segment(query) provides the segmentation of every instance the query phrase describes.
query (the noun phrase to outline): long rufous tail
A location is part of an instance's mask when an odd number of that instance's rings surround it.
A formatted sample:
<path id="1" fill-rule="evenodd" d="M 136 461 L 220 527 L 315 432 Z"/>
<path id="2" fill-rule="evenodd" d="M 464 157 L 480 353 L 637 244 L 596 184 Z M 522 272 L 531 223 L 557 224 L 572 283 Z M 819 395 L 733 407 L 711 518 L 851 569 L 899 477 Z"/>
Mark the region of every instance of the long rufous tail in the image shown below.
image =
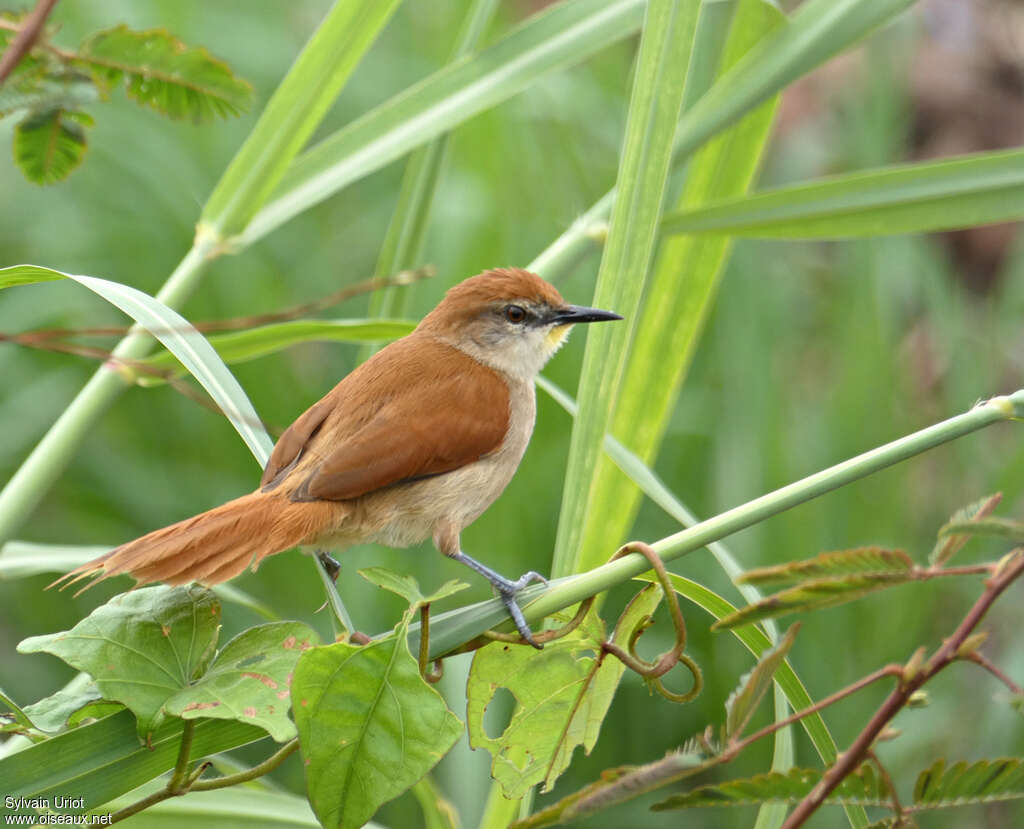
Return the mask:
<path id="1" fill-rule="evenodd" d="M 214 584 L 234 578 L 250 565 L 254 570 L 263 558 L 301 544 L 318 535 L 333 518 L 330 508 L 337 510 L 339 505 L 322 502 L 293 503 L 282 497 L 256 491 L 184 520 L 149 533 L 125 544 L 73 570 L 51 583 L 48 588 L 60 584 L 63 589 L 84 578 L 93 577 L 79 592 L 115 575 L 130 574 L 141 584 L 159 581 L 174 585 L 198 582 Z"/>

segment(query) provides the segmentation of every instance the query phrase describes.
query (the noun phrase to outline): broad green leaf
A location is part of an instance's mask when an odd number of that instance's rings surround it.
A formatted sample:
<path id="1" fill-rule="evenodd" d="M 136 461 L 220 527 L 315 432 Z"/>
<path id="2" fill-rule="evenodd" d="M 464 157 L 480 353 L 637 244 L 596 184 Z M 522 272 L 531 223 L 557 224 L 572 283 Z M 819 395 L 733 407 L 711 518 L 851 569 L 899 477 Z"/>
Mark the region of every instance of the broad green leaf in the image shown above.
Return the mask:
<path id="1" fill-rule="evenodd" d="M 794 642 L 799 625 L 793 625 L 778 644 L 762 654 L 754 668 L 741 678 L 738 686 L 726 701 L 726 720 L 725 733 L 728 738 L 738 737 L 746 727 L 760 702 L 771 686 L 776 672 L 785 660 Z"/>
<path id="2" fill-rule="evenodd" d="M 407 624 L 404 620 L 392 635 L 360 647 L 341 642 L 308 650 L 296 665 L 292 686 L 293 712 L 300 739 L 310 803 L 324 827 L 361 827 L 382 804 L 405 792 L 443 757 L 462 733 L 462 723 L 448 709 L 439 694 L 423 680 L 406 642 Z"/>
<path id="3" fill-rule="evenodd" d="M 609 232 L 597 279 L 593 305 L 620 313 L 628 322 L 598 324 L 589 330 L 578 396 L 580 411 L 573 429 L 551 573 L 556 577 L 592 567 L 595 554 L 581 549 L 585 531 L 604 504 L 595 503 L 596 473 L 604 436 L 609 427 L 628 354 L 631 321 L 636 318 L 647 279 L 673 148 L 673 137 L 682 102 L 688 62 L 696 24 L 698 4 L 689 0 L 651 0 L 647 7 L 619 167 Z M 609 552 L 603 549 L 599 560 L 606 560 Z"/>
<path id="4" fill-rule="evenodd" d="M 444 133 L 409 155 L 395 206 L 377 261 L 375 275 L 384 276 L 413 267 L 419 262 L 434 201 L 447 157 L 449 135 Z M 450 63 L 474 52 L 498 5 L 498 0 L 474 0 L 456 37 Z M 409 287 L 389 286 L 373 293 L 370 299 L 370 317 L 382 317 L 408 313 Z M 363 349 L 361 357 L 366 360 L 377 348 L 372 343 Z M 405 298 L 406 302 L 399 302 L 399 297 Z"/>
<path id="5" fill-rule="evenodd" d="M 154 732 L 148 744 L 139 744 L 135 719 L 128 710 L 94 723 L 79 727 L 0 759 L 0 780 L 4 781 L 4 795 L 27 798 L 84 797 L 84 810 L 93 809 L 155 778 L 174 767 L 182 734 L 182 720 L 171 720 Z M 230 721 L 201 720 L 197 723 L 193 734 L 192 756 L 196 759 L 235 748 L 266 737 L 265 731 L 248 725 Z"/>
<path id="6" fill-rule="evenodd" d="M 761 585 L 791 583 L 820 578 L 837 578 L 843 576 L 882 573 L 905 573 L 909 576 L 915 565 L 906 552 L 878 547 L 863 547 L 822 553 L 812 559 L 748 570 L 739 577 L 739 581 Z"/>
<path id="7" fill-rule="evenodd" d="M 674 795 L 652 806 L 652 811 L 664 811 L 694 807 L 747 805 L 768 802 L 798 803 L 822 780 L 823 772 L 817 769 L 795 768 L 784 774 L 773 772 L 757 775 L 751 778 L 733 780 L 718 784 L 703 786 L 686 793 Z M 846 777 L 828 797 L 825 803 L 835 803 L 874 806 L 889 806 L 892 801 L 885 783 L 872 765 L 866 763 Z"/>
<path id="8" fill-rule="evenodd" d="M 929 562 L 934 566 L 942 566 L 952 558 L 969 540 L 970 534 L 961 535 L 944 533 L 942 528 L 939 532 L 939 537 L 929 557 Z M 957 511 L 950 519 L 949 523 L 963 523 L 986 517 L 991 514 L 1002 500 L 1002 493 L 996 493 L 971 504 Z"/>
<path id="9" fill-rule="evenodd" d="M 497 642 L 479 650 L 474 658 L 467 687 L 467 720 L 472 748 L 486 748 L 492 755 L 492 775 L 501 785 L 506 798 L 521 798 L 532 786 L 544 781 L 544 791 L 549 791 L 560 774 L 567 768 L 578 745 L 589 754 L 595 743 L 625 667 L 611 656 L 598 660 L 604 627 L 593 611 L 581 627 L 566 636 L 548 643 L 541 652 Z M 655 609 L 663 593 L 654 585 L 640 592 L 628 605 L 617 625 L 613 641 L 625 648 L 634 629 Z M 496 738 L 489 737 L 484 726 L 484 714 L 499 688 L 507 688 L 518 704 L 507 728 Z"/>
<path id="10" fill-rule="evenodd" d="M 110 88 L 123 80 L 127 94 L 141 104 L 174 118 L 188 118 L 197 123 L 216 117 L 236 115 L 249 108 L 253 91 L 248 83 L 234 76 L 229 67 L 202 48 L 190 48 L 164 29 L 134 31 L 121 25 L 92 35 L 82 46 L 74 62 L 89 69 L 99 87 Z"/>
<path id="11" fill-rule="evenodd" d="M 14 132 L 13 149 L 15 161 L 27 179 L 36 184 L 50 184 L 63 180 L 81 163 L 87 148 L 86 136 L 80 124 L 68 117 L 68 113 L 59 108 L 50 108 L 29 115 L 17 125 Z"/>
<path id="12" fill-rule="evenodd" d="M 959 804 L 993 802 L 1024 797 L 1024 759 L 1016 757 L 1005 757 L 969 763 L 962 761 L 947 768 L 945 760 L 940 759 L 920 774 L 915 784 L 913 798 L 914 804 L 923 808 L 940 808 Z"/>
<path id="13" fill-rule="evenodd" d="M 415 328 L 416 323 L 404 320 L 379 319 L 375 320 L 296 320 L 208 337 L 209 342 L 225 364 L 240 363 L 278 352 L 298 344 L 313 342 L 332 342 L 359 343 L 394 340 L 407 335 Z M 175 356 L 166 350 L 140 361 L 140 384 L 150 385 L 162 382 L 160 378 L 149 376 L 143 372 L 147 368 L 160 372 L 171 370 L 178 375 L 185 371 Z"/>
<path id="14" fill-rule="evenodd" d="M 19 727 L 18 730 L 33 728 L 35 725 L 26 712 L 9 697 L 0 690 L 0 705 L 7 713 L 0 711 L 0 722 L 3 726 L 3 730 L 11 730 L 6 727 L 12 725 Z M 7 723 L 2 723 L 3 720 L 7 720 Z"/>
<path id="15" fill-rule="evenodd" d="M 905 583 L 913 579 L 912 571 L 891 571 L 848 575 L 843 577 L 814 579 L 802 582 L 796 586 L 772 595 L 742 609 L 731 615 L 721 619 L 712 625 L 713 630 L 726 629 L 796 612 L 806 612 L 849 602 L 885 588 Z"/>
<path id="16" fill-rule="evenodd" d="M 231 640 L 217 654 L 209 668 L 201 677 L 169 698 L 163 706 L 167 713 L 187 719 L 206 718 L 239 720 L 265 729 L 276 742 L 284 742 L 297 734 L 289 715 L 291 674 L 302 653 L 320 642 L 317 633 L 301 622 L 286 621 L 267 624 L 247 629 Z"/>
<path id="17" fill-rule="evenodd" d="M 856 172 L 756 193 L 741 199 L 724 199 L 696 208 L 684 208 L 664 216 L 662 231 L 667 234 L 724 234 L 741 237 L 782 238 L 838 238 L 867 237 L 938 231 L 1024 218 L 1024 150 L 1013 149 Z"/>
<path id="18" fill-rule="evenodd" d="M 105 698 L 122 702 L 137 716 L 139 734 L 148 738 L 163 719 L 162 708 L 166 702 L 201 676 L 208 666 L 216 644 L 220 618 L 220 604 L 206 588 L 156 586 L 120 594 L 99 607 L 69 631 L 27 638 L 17 646 L 20 653 L 50 652 L 74 667 L 91 675 Z"/>
<path id="19" fill-rule="evenodd" d="M 383 567 L 369 567 L 357 571 L 360 576 L 379 587 L 390 591 L 404 598 L 414 608 L 440 600 L 468 588 L 468 584 L 460 580 L 450 580 L 427 596 L 423 594 L 416 579 L 409 575 L 398 574 Z"/>
<path id="20" fill-rule="evenodd" d="M 623 324 L 631 324 L 634 338 L 609 431 L 649 466 L 654 461 L 715 296 L 731 250 L 729 240 L 681 237 L 665 240 L 652 272 L 646 300 L 640 316 Z M 771 99 L 703 147 L 691 160 L 687 178 L 677 204 L 700 205 L 710 199 L 746 192 L 752 183 L 774 119 L 776 100 Z M 581 536 L 581 567 L 591 567 L 608 557 L 608 548 L 624 540 L 639 508 L 641 492 L 615 468 L 613 460 L 602 457 L 590 488 L 592 505 Z M 786 21 L 779 9 L 761 0 L 741 0 L 737 6 L 722 49 L 720 75 L 736 64 L 763 38 Z M 711 62 L 699 51 L 693 61 Z M 691 67 L 700 76 L 708 73 L 705 67 Z M 699 77 L 692 80 L 698 88 L 702 83 Z"/>
<path id="21" fill-rule="evenodd" d="M 241 233 L 281 180 L 286 169 L 317 127 L 355 68 L 396 9 L 399 0 L 337 0 L 272 96 L 252 131 L 220 179 L 204 208 L 200 218 L 200 232 L 210 233 L 220 241 Z"/>
<path id="22" fill-rule="evenodd" d="M 241 243 L 249 244 L 358 179 L 378 169 L 481 112 L 517 94 L 546 73 L 576 63 L 637 31 L 643 14 L 644 0 L 567 0 L 535 15 L 481 53 L 452 63 L 363 116 L 296 158 L 267 202 L 245 230 Z"/>
<path id="23" fill-rule="evenodd" d="M 249 447 L 262 467 L 269 457 L 273 444 L 244 391 L 207 341 L 178 313 L 149 295 L 125 285 L 89 276 L 69 274 L 33 265 L 19 265 L 0 269 L 0 289 L 8 287 L 64 278 L 72 279 L 93 291 L 120 309 L 146 328 L 187 367 L 215 401 Z"/>
<path id="24" fill-rule="evenodd" d="M 320 825 L 305 798 L 288 792 L 256 790 L 248 786 L 236 786 L 217 790 L 192 792 L 185 797 L 172 798 L 161 802 L 132 817 L 128 825 L 134 829 L 180 829 L 185 826 L 200 826 L 209 829 L 286 829 L 290 827 L 305 827 L 319 829 Z M 113 811 L 135 802 L 143 792 L 118 799 L 103 810 Z M 370 824 L 368 829 L 381 829 Z"/>

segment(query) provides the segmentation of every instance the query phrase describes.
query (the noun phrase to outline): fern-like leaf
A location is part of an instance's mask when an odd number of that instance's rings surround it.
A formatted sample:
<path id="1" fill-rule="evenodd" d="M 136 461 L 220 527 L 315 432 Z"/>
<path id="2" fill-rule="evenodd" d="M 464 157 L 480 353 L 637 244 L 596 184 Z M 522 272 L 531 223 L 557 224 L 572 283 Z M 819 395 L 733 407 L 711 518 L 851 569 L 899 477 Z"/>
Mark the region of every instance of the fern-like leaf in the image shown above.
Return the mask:
<path id="1" fill-rule="evenodd" d="M 918 777 L 914 791 L 914 804 L 922 808 L 940 808 L 948 806 L 1024 798 L 1024 759 L 1013 757 L 977 761 L 973 763 L 959 762 L 947 768 L 944 760 L 938 760 Z"/>
<path id="2" fill-rule="evenodd" d="M 908 571 L 913 569 L 913 562 L 905 552 L 873 546 L 821 553 L 810 560 L 786 563 L 779 565 L 752 569 L 744 573 L 737 581 L 745 583 L 768 584 L 797 582 L 817 578 L 834 578 L 839 576 Z"/>
<path id="3" fill-rule="evenodd" d="M 929 557 L 930 563 L 935 566 L 940 566 L 946 563 L 969 539 L 970 533 L 957 534 L 950 531 L 952 526 L 983 519 L 990 515 L 1002 500 L 1002 493 L 995 493 L 971 504 L 957 511 L 941 529 L 938 534 L 939 538 Z"/>
<path id="4" fill-rule="evenodd" d="M 686 793 L 674 795 L 653 805 L 651 810 L 662 811 L 696 807 L 749 805 L 769 803 L 798 803 L 822 780 L 823 772 L 817 769 L 794 768 L 785 773 L 773 772 L 760 774 L 750 778 L 732 780 L 717 784 L 702 786 Z M 871 764 L 865 764 L 845 778 L 826 800 L 827 803 L 868 806 L 888 806 L 891 802 L 885 784 Z"/>
<path id="5" fill-rule="evenodd" d="M 164 29 L 134 31 L 123 25 L 94 34 L 84 43 L 75 60 L 76 64 L 88 69 L 100 89 L 110 89 L 123 79 L 127 94 L 141 104 L 174 118 L 189 118 L 196 122 L 238 114 L 251 104 L 252 90 L 247 82 L 235 76 L 226 64 L 210 55 L 205 49 L 188 47 Z"/>
<path id="6" fill-rule="evenodd" d="M 81 162 L 88 147 L 82 124 L 90 125 L 90 119 L 82 113 L 69 113 L 57 107 L 31 114 L 18 124 L 15 130 L 13 146 L 15 160 L 27 179 L 37 184 L 50 184 L 65 179 Z"/>

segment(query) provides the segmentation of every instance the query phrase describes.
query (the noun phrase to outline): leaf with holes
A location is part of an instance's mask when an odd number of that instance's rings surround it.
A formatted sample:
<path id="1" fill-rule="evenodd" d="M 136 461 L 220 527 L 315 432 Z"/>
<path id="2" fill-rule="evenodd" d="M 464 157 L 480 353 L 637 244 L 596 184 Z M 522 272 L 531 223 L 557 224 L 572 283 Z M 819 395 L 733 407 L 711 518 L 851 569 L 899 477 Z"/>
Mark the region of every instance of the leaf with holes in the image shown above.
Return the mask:
<path id="1" fill-rule="evenodd" d="M 220 650 L 209 668 L 198 681 L 174 695 L 163 706 L 167 713 L 187 719 L 203 717 L 237 720 L 264 728 L 276 742 L 283 742 L 295 736 L 295 727 L 288 715 L 290 704 L 290 688 L 294 667 L 303 652 L 320 643 L 317 633 L 301 622 L 287 621 L 267 624 L 248 629 L 231 640 Z"/>
<path id="2" fill-rule="evenodd" d="M 27 638 L 17 646 L 20 653 L 48 652 L 92 676 L 104 698 L 124 703 L 137 717 L 139 734 L 144 737 L 152 733 L 164 718 L 162 708 L 167 701 L 205 673 L 215 648 L 220 623 L 220 603 L 211 592 L 198 586 L 176 587 L 156 586 L 120 594 L 96 609 L 69 631 Z"/>
<path id="3" fill-rule="evenodd" d="M 27 179 L 36 184 L 51 184 L 64 179 L 81 163 L 87 148 L 87 141 L 82 126 L 63 109 L 53 108 L 30 114 L 15 127 L 13 149 L 15 161 Z"/>
<path id="4" fill-rule="evenodd" d="M 904 551 L 875 547 L 863 547 L 846 550 L 826 552 L 806 561 L 791 562 L 775 566 L 751 569 L 739 577 L 738 581 L 744 583 L 766 584 L 798 582 L 818 578 L 832 578 L 849 575 L 910 572 L 915 565 Z"/>
<path id="5" fill-rule="evenodd" d="M 795 623 L 775 647 L 763 653 L 755 667 L 742 678 L 736 690 L 731 694 L 726 703 L 727 717 L 725 731 L 727 737 L 732 738 L 740 735 L 752 716 L 761 700 L 771 686 L 775 673 L 786 658 L 793 644 L 800 625 Z"/>
<path id="6" fill-rule="evenodd" d="M 566 636 L 546 644 L 542 652 L 496 642 L 476 652 L 467 687 L 467 720 L 472 748 L 486 748 L 492 755 L 492 776 L 501 783 L 506 798 L 522 797 L 530 787 L 543 781 L 547 792 L 568 765 L 576 748 L 581 745 L 590 754 L 624 670 L 622 663 L 610 655 L 598 660 L 604 635 L 603 624 L 593 611 L 579 628 Z M 613 640 L 625 648 L 638 625 L 644 624 L 663 596 L 660 587 L 652 585 L 641 591 L 631 602 L 618 622 Z M 508 727 L 496 738 L 489 737 L 484 727 L 484 714 L 499 688 L 507 688 L 519 703 Z"/>
<path id="7" fill-rule="evenodd" d="M 838 578 L 827 578 L 810 580 L 765 598 L 716 621 L 712 626 L 713 630 L 727 629 L 791 613 L 815 610 L 848 602 L 885 588 L 904 583 L 913 579 L 913 571 L 894 571 L 892 572 L 856 574 Z"/>
<path id="8" fill-rule="evenodd" d="M 98 32 L 85 42 L 76 57 L 75 63 L 89 70 L 98 86 L 108 89 L 123 79 L 127 94 L 141 104 L 174 118 L 189 118 L 196 122 L 237 114 L 249 108 L 253 91 L 248 83 L 234 76 L 229 67 L 202 48 L 190 48 L 165 30 L 132 31 L 124 24 L 112 29 Z"/>
<path id="9" fill-rule="evenodd" d="M 942 566 L 951 559 L 953 555 L 961 549 L 970 538 L 970 533 L 958 534 L 951 532 L 948 528 L 952 525 L 963 524 L 985 518 L 990 515 L 1002 500 L 1002 493 L 995 493 L 971 504 L 957 511 L 939 531 L 938 540 L 929 557 L 930 563 L 935 566 Z"/>
<path id="10" fill-rule="evenodd" d="M 310 803 L 324 826 L 357 828 L 368 821 L 382 804 L 405 792 L 443 757 L 462 733 L 462 722 L 449 711 L 440 695 L 424 681 L 406 642 L 408 622 L 405 618 L 392 636 L 361 646 L 340 643 L 309 649 L 296 664 L 292 686 L 293 713 L 303 755 Z"/>
<path id="11" fill-rule="evenodd" d="M 750 778 L 733 780 L 714 785 L 702 786 L 689 792 L 674 795 L 652 806 L 653 811 L 664 811 L 695 807 L 748 805 L 769 802 L 798 803 L 822 780 L 823 772 L 817 769 L 795 768 L 784 774 L 775 772 L 760 774 Z M 827 798 L 825 802 L 873 806 L 886 806 L 892 803 L 884 782 L 871 764 L 865 764 L 845 778 Z"/>

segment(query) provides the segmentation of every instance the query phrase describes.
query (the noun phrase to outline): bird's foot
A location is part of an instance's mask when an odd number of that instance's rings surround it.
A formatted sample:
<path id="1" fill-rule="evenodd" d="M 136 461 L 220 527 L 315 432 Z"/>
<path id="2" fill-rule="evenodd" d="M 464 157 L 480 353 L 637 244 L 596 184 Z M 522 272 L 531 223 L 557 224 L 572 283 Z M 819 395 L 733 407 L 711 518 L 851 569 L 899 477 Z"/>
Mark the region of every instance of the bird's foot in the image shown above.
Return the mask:
<path id="1" fill-rule="evenodd" d="M 548 583 L 545 577 L 534 571 L 529 571 L 514 581 L 507 578 L 463 553 L 459 552 L 453 558 L 472 568 L 485 577 L 498 593 L 501 600 L 513 621 L 521 637 L 534 648 L 540 649 L 544 647 L 535 641 L 531 630 L 516 600 L 517 594 L 532 582 Z"/>

